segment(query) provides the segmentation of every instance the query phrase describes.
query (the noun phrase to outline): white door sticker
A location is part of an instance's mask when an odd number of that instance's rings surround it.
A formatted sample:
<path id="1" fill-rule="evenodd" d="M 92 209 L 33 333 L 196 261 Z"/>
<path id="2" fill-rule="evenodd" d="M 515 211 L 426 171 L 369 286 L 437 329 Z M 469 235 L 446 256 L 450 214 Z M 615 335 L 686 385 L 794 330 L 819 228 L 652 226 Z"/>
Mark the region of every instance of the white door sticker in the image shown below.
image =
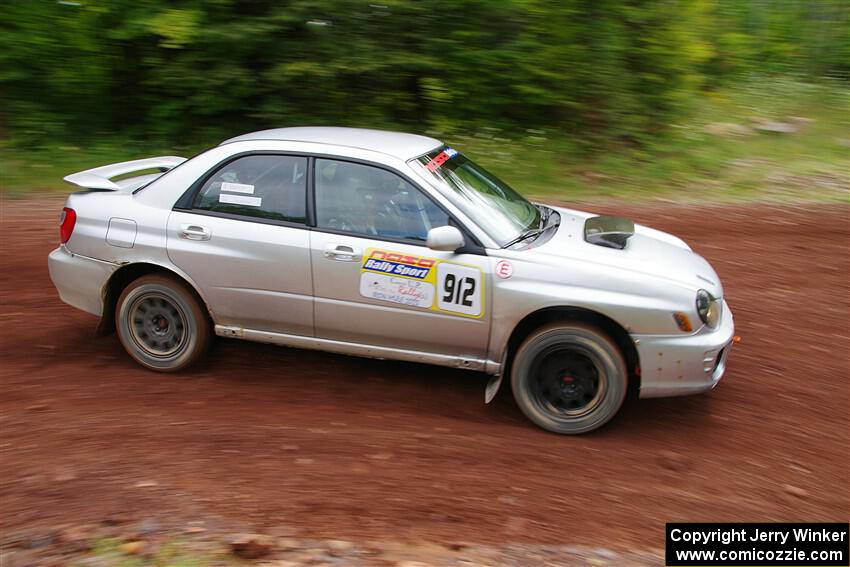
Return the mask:
<path id="1" fill-rule="evenodd" d="M 432 306 L 434 298 L 434 285 L 428 282 L 370 272 L 361 273 L 360 288 L 361 295 L 375 299 L 417 307 L 428 308 Z"/>
<path id="2" fill-rule="evenodd" d="M 224 203 L 260 207 L 263 199 L 259 197 L 252 197 L 240 195 L 233 195 L 220 193 L 219 198 L 219 202 Z"/>
<path id="3" fill-rule="evenodd" d="M 481 315 L 482 279 L 481 271 L 477 268 L 444 262 L 440 262 L 437 267 L 437 306 L 439 310 L 454 312 L 477 317 Z"/>
<path id="4" fill-rule="evenodd" d="M 255 189 L 254 185 L 236 183 L 228 182 L 222 182 L 221 187 L 221 191 L 248 194 L 253 194 Z"/>

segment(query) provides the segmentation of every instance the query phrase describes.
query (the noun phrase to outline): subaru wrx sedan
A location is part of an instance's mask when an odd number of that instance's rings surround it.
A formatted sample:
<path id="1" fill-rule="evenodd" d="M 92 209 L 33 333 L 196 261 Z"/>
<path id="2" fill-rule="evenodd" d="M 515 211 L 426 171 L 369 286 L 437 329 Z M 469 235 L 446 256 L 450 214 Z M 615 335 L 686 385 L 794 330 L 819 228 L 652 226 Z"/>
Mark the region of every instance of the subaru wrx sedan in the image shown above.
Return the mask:
<path id="1" fill-rule="evenodd" d="M 530 420 L 546 430 L 566 434 L 586 433 L 608 422 L 619 410 L 630 388 L 644 398 L 690 394 L 712 389 L 723 376 L 733 337 L 733 320 L 715 270 L 679 238 L 620 218 L 529 202 L 511 187 L 444 142 L 417 135 L 371 130 L 325 127 L 272 129 L 235 137 L 188 160 L 174 155 L 117 163 L 69 175 L 65 180 L 85 190 L 69 195 L 62 214 L 59 247 L 49 255 L 50 276 L 64 302 L 100 317 L 99 333 L 115 333 L 129 355 L 148 370 L 181 371 L 204 355 L 214 335 L 361 356 L 419 362 L 486 372 L 493 376 L 484 397 L 489 401 L 507 376 L 516 402 Z"/>

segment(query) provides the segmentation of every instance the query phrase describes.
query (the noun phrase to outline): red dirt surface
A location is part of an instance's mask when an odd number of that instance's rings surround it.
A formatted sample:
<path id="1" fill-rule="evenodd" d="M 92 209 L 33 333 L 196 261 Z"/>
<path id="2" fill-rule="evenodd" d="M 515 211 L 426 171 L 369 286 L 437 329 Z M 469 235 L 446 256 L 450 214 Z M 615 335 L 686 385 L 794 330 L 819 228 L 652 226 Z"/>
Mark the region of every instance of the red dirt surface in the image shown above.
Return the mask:
<path id="1" fill-rule="evenodd" d="M 0 266 L 0 347 L 2 354 L 0 406 L 0 533 L 37 530 L 63 524 L 146 519 L 182 525 L 196 519 L 267 531 L 284 525 L 303 537 L 497 543 L 512 541 L 662 548 L 665 521 L 846 521 L 850 512 L 850 432 L 848 241 L 848 206 L 597 206 L 599 212 L 618 213 L 682 237 L 713 264 L 723 281 L 742 341 L 732 352 L 726 377 L 712 393 L 691 398 L 631 401 L 611 424 L 591 435 L 561 438 L 538 429 L 524 419 L 505 391 L 489 406 L 483 405 L 484 375 L 419 365 L 366 360 L 220 339 L 206 362 L 178 376 L 145 372 L 125 355 L 115 337 L 94 338 L 96 319 L 61 303 L 47 276 L 46 255 L 56 244 L 60 197 L 3 202 Z"/>

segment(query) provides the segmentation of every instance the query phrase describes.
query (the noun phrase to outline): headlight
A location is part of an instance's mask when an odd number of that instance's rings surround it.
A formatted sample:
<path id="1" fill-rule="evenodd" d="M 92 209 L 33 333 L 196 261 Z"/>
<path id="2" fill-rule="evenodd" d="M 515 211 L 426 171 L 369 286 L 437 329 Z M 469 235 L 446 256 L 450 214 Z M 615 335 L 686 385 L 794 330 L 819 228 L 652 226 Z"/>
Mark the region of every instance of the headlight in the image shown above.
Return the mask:
<path id="1" fill-rule="evenodd" d="M 702 289 L 697 292 L 696 303 L 696 308 L 701 319 L 709 328 L 714 329 L 719 324 L 721 312 L 721 301 L 713 297 L 710 293 Z"/>

